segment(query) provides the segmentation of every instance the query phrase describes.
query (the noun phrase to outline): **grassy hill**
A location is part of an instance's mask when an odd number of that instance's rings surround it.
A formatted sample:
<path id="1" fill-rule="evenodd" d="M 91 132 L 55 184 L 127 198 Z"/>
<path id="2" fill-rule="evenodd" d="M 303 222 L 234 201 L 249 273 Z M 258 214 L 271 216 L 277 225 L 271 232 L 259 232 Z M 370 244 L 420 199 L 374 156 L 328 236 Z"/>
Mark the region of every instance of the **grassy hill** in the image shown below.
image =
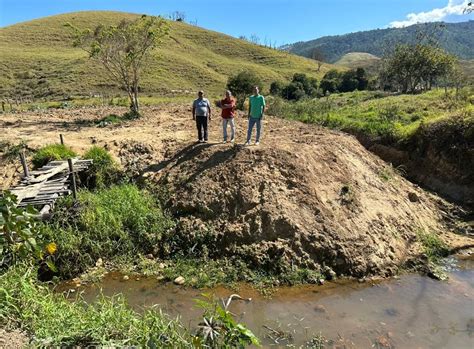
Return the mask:
<path id="1" fill-rule="evenodd" d="M 116 89 L 94 62 L 89 60 L 86 53 L 79 49 L 73 48 L 71 34 L 63 25 L 69 22 L 80 28 L 93 28 L 99 24 L 114 24 L 123 19 L 134 19 L 139 15 L 117 12 L 79 12 L 43 18 L 6 27 L 0 29 L 0 98 L 12 93 L 16 94 L 55 98 L 70 95 L 84 95 L 95 94 Z M 153 53 L 153 59 L 148 63 L 142 81 L 141 88 L 145 95 L 160 93 L 192 91 L 202 88 L 214 93 L 220 93 L 225 86 L 228 76 L 243 70 L 255 71 L 267 84 L 272 81 L 289 79 L 295 72 L 302 72 L 318 78 L 331 67 L 326 64 L 319 73 L 314 61 L 287 53 L 255 45 L 226 35 L 183 23 L 170 21 L 170 36 L 162 46 Z"/>
<path id="2" fill-rule="evenodd" d="M 352 69 L 359 68 L 363 68 L 370 73 L 376 73 L 378 66 L 379 68 L 380 58 L 374 55 L 368 53 L 360 52 L 352 52 L 346 54 L 334 64 L 336 65 Z"/>
<path id="3" fill-rule="evenodd" d="M 305 42 L 299 42 L 282 47 L 283 49 L 295 54 L 310 58 L 314 49 L 317 49 L 324 54 L 328 62 L 336 62 L 344 55 L 351 52 L 366 52 L 380 57 L 387 51 L 394 47 L 398 43 L 410 43 L 415 41 L 418 34 L 422 33 L 427 34 L 437 40 L 441 46 L 449 52 L 456 55 L 462 59 L 474 59 L 474 21 L 470 21 L 459 23 L 434 23 L 418 24 L 403 28 L 399 28 L 379 29 L 359 32 L 336 36 L 328 36 Z"/>

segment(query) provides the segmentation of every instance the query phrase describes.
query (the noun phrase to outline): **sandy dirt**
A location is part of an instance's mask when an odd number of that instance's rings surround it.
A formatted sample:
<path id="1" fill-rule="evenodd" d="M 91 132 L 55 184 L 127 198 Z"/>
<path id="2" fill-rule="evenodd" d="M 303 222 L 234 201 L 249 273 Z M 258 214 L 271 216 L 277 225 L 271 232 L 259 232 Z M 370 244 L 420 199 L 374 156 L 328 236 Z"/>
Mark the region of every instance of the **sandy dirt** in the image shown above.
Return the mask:
<path id="1" fill-rule="evenodd" d="M 22 332 L 18 330 L 11 331 L 7 331 L 3 329 L 0 329 L 0 349 L 21 349 L 26 347 L 29 342 L 28 337 Z"/>
<path id="2" fill-rule="evenodd" d="M 2 115 L 0 141 L 15 144 L 23 140 L 33 149 L 59 140 L 59 133 L 63 134 L 67 144 L 80 153 L 94 144 L 104 146 L 131 172 L 167 187 L 169 191 L 168 206 L 180 222 L 181 232 L 210 236 L 219 254 L 240 255 L 253 263 L 274 268 L 280 265 L 295 264 L 333 273 L 358 276 L 373 275 L 391 275 L 421 250 L 416 237 L 419 231 L 438 233 L 454 248 L 474 243 L 474 238 L 452 233 L 452 225 L 446 224 L 451 206 L 439 198 L 426 192 L 399 176 L 384 162 L 364 148 L 355 138 L 342 133 L 268 116 L 264 122 L 264 135 L 260 146 L 243 147 L 247 121 L 241 113 L 236 120 L 237 144 L 222 144 L 221 117 L 215 117 L 211 123 L 209 144 L 196 144 L 196 133 L 190 107 L 180 104 L 143 109 L 143 119 L 100 128 L 94 122 L 110 113 L 121 114 L 127 110 L 120 108 L 92 108 Z M 4 190 L 17 180 L 21 169 L 19 162 L 4 164 L 0 176 L 0 188 Z"/>

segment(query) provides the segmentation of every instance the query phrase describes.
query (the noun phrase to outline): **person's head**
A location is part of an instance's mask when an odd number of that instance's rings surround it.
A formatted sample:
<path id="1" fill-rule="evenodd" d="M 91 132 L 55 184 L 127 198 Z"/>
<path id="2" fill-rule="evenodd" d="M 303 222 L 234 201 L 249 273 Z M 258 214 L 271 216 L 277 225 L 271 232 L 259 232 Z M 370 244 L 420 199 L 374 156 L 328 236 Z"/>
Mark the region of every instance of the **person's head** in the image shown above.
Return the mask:
<path id="1" fill-rule="evenodd" d="M 232 96 L 232 94 L 230 90 L 227 90 L 225 93 L 225 97 L 228 99 L 230 99 Z"/>
<path id="2" fill-rule="evenodd" d="M 198 93 L 198 97 L 201 98 L 203 98 L 204 94 L 204 91 L 200 90 Z"/>
<path id="3" fill-rule="evenodd" d="M 258 95 L 259 93 L 259 87 L 257 86 L 255 86 L 253 90 L 254 95 Z"/>

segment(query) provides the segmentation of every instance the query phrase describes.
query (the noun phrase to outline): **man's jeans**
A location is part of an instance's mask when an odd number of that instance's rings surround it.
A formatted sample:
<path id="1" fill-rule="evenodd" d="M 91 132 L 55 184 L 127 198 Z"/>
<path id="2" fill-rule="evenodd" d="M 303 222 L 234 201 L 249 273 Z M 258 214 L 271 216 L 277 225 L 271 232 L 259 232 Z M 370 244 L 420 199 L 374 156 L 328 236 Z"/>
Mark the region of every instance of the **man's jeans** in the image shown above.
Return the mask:
<path id="1" fill-rule="evenodd" d="M 227 141 L 227 136 L 228 136 L 227 132 L 227 128 L 230 123 L 231 133 L 231 140 L 234 140 L 235 136 L 235 127 L 234 118 L 223 118 L 222 122 L 223 128 L 223 137 L 224 141 Z"/>
<path id="2" fill-rule="evenodd" d="M 261 129 L 261 118 L 249 118 L 248 128 L 247 137 L 247 142 L 250 142 L 254 125 L 256 125 L 256 142 L 258 142 L 260 141 Z"/>
<path id="3" fill-rule="evenodd" d="M 196 124 L 198 131 L 198 137 L 199 141 L 203 141 L 201 140 L 207 141 L 208 139 L 208 117 L 206 116 L 196 116 Z M 204 139 L 203 136 L 203 132 L 204 134 Z"/>

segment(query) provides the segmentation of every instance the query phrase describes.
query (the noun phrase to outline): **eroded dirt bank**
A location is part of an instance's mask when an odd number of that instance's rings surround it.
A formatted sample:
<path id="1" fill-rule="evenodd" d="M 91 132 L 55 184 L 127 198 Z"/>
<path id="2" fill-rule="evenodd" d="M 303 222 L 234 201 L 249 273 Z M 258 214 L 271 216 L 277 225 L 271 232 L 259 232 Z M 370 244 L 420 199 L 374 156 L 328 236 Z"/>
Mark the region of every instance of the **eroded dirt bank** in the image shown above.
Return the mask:
<path id="1" fill-rule="evenodd" d="M 259 146 L 243 147 L 246 119 L 237 118 L 237 145 L 221 144 L 221 125 L 218 117 L 211 124 L 211 138 L 208 144 L 195 144 L 194 125 L 190 117 L 189 107 L 178 105 L 145 109 L 145 118 L 99 129 L 93 122 L 110 113 L 124 113 L 123 109 L 58 110 L 45 113 L 31 113 L 3 115 L 1 124 L 8 131 L 0 136 L 0 140 L 14 143 L 24 139 L 32 149 L 56 141 L 59 133 L 63 133 L 67 143 L 80 152 L 95 144 L 106 146 L 132 174 L 143 176 L 168 191 L 167 205 L 179 222 L 179 234 L 193 246 L 198 242 L 199 247 L 206 245 L 211 256 L 238 255 L 255 264 L 276 270 L 293 265 L 307 266 L 329 275 L 333 273 L 358 276 L 394 274 L 400 266 L 421 253 L 417 237 L 420 232 L 437 233 L 454 248 L 474 243 L 472 238 L 453 234 L 447 224 L 449 205 L 402 178 L 381 160 L 363 147 L 354 137 L 320 128 L 270 117 L 265 120 L 263 143 Z M 12 183 L 19 170 L 19 165 L 3 166 L 1 186 L 5 188 Z"/>

